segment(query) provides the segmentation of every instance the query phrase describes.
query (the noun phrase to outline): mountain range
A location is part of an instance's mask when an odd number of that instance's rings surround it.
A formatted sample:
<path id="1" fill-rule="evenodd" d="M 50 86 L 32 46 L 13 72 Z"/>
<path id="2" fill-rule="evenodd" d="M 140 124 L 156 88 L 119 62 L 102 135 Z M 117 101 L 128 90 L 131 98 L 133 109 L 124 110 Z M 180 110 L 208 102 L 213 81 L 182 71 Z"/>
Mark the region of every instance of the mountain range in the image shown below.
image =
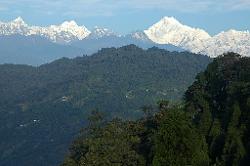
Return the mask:
<path id="1" fill-rule="evenodd" d="M 250 52 L 250 35 L 249 31 L 239 31 L 231 29 L 230 31 L 222 32 L 214 36 L 209 35 L 205 30 L 190 27 L 182 24 L 173 17 L 164 17 L 164 18 L 143 32 L 148 36 L 149 40 L 150 39 L 156 43 L 161 44 L 171 44 L 182 48 L 190 51 L 194 53 L 200 53 L 205 54 L 211 57 L 215 57 L 222 54 L 226 52 L 235 52 L 240 54 L 244 56 L 249 56 Z"/>
<path id="2" fill-rule="evenodd" d="M 113 47 L 119 47 L 131 44 L 134 44 L 142 48 L 147 49 L 154 46 L 172 51 L 189 51 L 193 53 L 197 53 L 207 55 L 211 57 L 215 57 L 226 52 L 235 52 L 245 56 L 250 56 L 250 35 L 249 31 L 243 31 L 231 30 L 212 36 L 208 34 L 205 30 L 191 27 L 181 23 L 173 17 L 165 17 L 147 29 L 146 30 L 138 31 L 125 35 L 121 35 L 106 28 L 102 28 L 96 27 L 90 31 L 84 25 L 80 26 L 74 21 L 66 21 L 59 25 L 52 25 L 45 27 L 35 26 L 31 26 L 24 22 L 23 18 L 19 17 L 14 20 L 9 22 L 0 22 L 0 37 L 1 42 L 0 49 L 0 63 L 14 63 L 23 64 L 38 65 L 50 62 L 61 57 L 75 57 L 81 55 L 90 55 L 96 52 L 102 48 Z M 53 53 L 36 40 L 38 38 L 54 48 L 54 52 L 60 53 L 60 55 L 52 56 Z M 21 45 L 30 46 L 33 48 L 26 48 Z M 36 42 L 34 46 L 33 37 Z M 41 56 L 41 50 L 44 51 Z M 12 40 L 11 44 L 8 40 Z M 68 49 L 71 51 L 63 51 Z"/>

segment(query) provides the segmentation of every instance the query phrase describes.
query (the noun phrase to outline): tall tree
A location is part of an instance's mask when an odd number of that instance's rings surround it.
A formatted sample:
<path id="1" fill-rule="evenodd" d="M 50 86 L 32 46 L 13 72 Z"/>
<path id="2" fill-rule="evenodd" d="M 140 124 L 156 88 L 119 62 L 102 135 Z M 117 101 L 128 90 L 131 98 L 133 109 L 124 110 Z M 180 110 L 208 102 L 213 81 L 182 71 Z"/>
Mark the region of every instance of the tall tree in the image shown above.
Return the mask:
<path id="1" fill-rule="evenodd" d="M 204 165 L 204 166 L 209 164 L 209 160 L 207 152 L 207 148 L 205 143 L 205 139 L 200 135 L 198 133 L 187 116 L 182 111 L 178 110 L 168 110 L 161 122 L 156 134 L 155 139 L 155 153 L 153 161 L 153 166 L 160 166 L 173 165 L 177 166 L 188 165 Z"/>

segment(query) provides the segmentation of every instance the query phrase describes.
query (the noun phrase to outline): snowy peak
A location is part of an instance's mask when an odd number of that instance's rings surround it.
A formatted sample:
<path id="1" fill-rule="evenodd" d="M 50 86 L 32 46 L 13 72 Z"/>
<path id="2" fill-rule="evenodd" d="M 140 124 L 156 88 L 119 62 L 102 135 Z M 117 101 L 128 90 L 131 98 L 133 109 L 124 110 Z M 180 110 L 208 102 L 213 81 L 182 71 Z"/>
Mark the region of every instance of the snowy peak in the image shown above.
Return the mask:
<path id="1" fill-rule="evenodd" d="M 90 31 L 84 26 L 78 26 L 76 22 L 74 21 L 66 21 L 59 25 L 52 25 L 48 27 L 31 26 L 27 25 L 21 17 L 19 17 L 14 20 L 10 22 L 4 23 L 5 22 L 0 22 L 0 35 L 9 35 L 18 34 L 27 36 L 34 35 L 38 35 L 46 38 L 54 42 L 58 43 L 62 43 L 62 44 L 71 42 L 75 40 L 81 40 L 87 37 L 90 33 Z"/>
<path id="2" fill-rule="evenodd" d="M 144 31 L 148 38 L 155 42 L 159 44 L 172 44 L 177 46 L 181 46 L 185 49 L 189 49 L 198 42 L 202 44 L 203 41 L 209 39 L 210 35 L 206 32 L 204 30 L 193 28 L 190 27 L 182 24 L 174 18 L 172 17 L 165 17 L 162 19 L 157 23 L 152 26 L 148 29 Z"/>
<path id="3" fill-rule="evenodd" d="M 222 54 L 226 52 L 235 52 L 240 54 L 244 56 L 250 56 L 250 35 L 249 31 L 242 31 L 230 30 L 228 31 L 219 33 L 212 38 L 206 41 L 206 48 L 200 51 L 201 53 L 209 55 L 212 57 L 215 57 Z"/>
<path id="4" fill-rule="evenodd" d="M 220 36 L 224 36 L 233 37 L 244 36 L 248 35 L 247 36 L 250 34 L 249 31 L 239 31 L 232 29 L 229 30 L 225 32 L 224 31 L 220 33 L 213 37 Z"/>
<path id="5" fill-rule="evenodd" d="M 178 20 L 173 17 L 164 17 L 157 23 L 160 24 L 167 26 L 169 25 L 170 27 L 179 26 L 183 26 Z"/>
<path id="6" fill-rule="evenodd" d="M 91 33 L 90 32 L 89 38 L 96 39 L 97 39 L 105 37 L 114 36 L 118 36 L 115 32 L 106 28 L 101 28 L 97 26 L 95 26 Z"/>
<path id="7" fill-rule="evenodd" d="M 197 28 L 193 28 L 189 26 L 184 25 L 174 18 L 172 17 L 165 17 L 161 19 L 161 20 L 144 31 L 148 38 L 155 42 L 159 44 L 171 44 L 177 46 L 195 53 L 200 53 L 208 55 L 214 57 L 229 51 L 233 51 L 242 55 L 246 56 L 250 56 L 250 36 L 249 31 L 242 31 L 230 30 L 226 32 L 222 32 L 212 37 L 205 31 L 201 29 Z"/>
<path id="8" fill-rule="evenodd" d="M 136 31 L 128 35 L 129 36 L 134 39 L 144 41 L 148 41 L 152 42 L 148 37 L 143 31 Z"/>
<path id="9" fill-rule="evenodd" d="M 4 23 L 5 22 L 0 22 L 0 35 L 11 35 L 16 34 L 25 35 L 29 30 L 28 31 L 28 26 L 23 20 L 21 17 L 19 17 L 10 22 Z"/>
<path id="10" fill-rule="evenodd" d="M 61 24 L 61 27 L 72 28 L 70 27 L 78 28 L 79 27 L 75 21 L 73 20 L 69 21 L 66 21 Z"/>
<path id="11" fill-rule="evenodd" d="M 14 24 L 23 25 L 27 25 L 21 17 L 18 17 L 11 22 L 10 23 Z"/>
<path id="12" fill-rule="evenodd" d="M 51 25 L 50 27 L 44 28 L 52 33 L 48 34 L 48 36 L 51 34 L 55 34 L 59 35 L 56 37 L 61 38 L 61 40 L 67 42 L 71 42 L 73 40 L 81 40 L 87 37 L 90 33 L 90 31 L 84 26 L 78 26 L 78 25 L 75 21 L 71 20 L 73 21 L 66 21 L 64 22 L 60 25 Z M 57 42 L 57 41 L 58 40 L 54 41 Z"/>

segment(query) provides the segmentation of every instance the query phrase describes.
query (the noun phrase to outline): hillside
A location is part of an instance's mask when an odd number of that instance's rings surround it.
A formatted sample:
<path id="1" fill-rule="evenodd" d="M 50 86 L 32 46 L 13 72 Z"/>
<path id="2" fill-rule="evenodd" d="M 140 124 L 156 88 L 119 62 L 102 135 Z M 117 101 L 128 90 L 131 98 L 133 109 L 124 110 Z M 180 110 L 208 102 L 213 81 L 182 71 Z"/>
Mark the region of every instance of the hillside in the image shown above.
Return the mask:
<path id="1" fill-rule="evenodd" d="M 147 107 L 143 108 L 144 117 L 136 121 L 125 121 L 120 119 L 116 119 L 107 122 L 101 112 L 93 111 L 89 118 L 89 126 L 84 128 L 77 139 L 73 142 L 69 150 L 69 154 L 65 159 L 62 166 L 94 165 L 98 166 L 107 165 L 111 166 L 120 165 L 161 166 L 181 166 L 185 165 L 200 166 L 244 166 L 249 165 L 250 159 L 250 99 L 250 58 L 241 58 L 239 54 L 229 53 L 215 59 L 207 68 L 205 71 L 197 75 L 196 80 L 188 89 L 185 94 L 184 105 L 171 104 L 167 101 L 162 100 L 158 102 L 158 106 L 157 110 Z"/>
<path id="2" fill-rule="evenodd" d="M 166 99 L 174 101 L 180 100 L 188 86 L 192 84 L 196 74 L 204 70 L 207 65 L 211 60 L 207 57 L 186 52 L 170 52 L 156 48 L 145 50 L 139 48 L 133 45 L 129 45 L 117 49 L 113 48 L 103 49 L 94 55 L 87 57 L 80 57 L 73 59 L 64 58 L 39 67 L 34 67 L 22 65 L 0 65 L 0 132 L 1 136 L 0 141 L 0 151 L 2 151 L 0 158 L 0 166 L 25 165 L 57 165 L 61 162 L 69 144 L 82 126 L 86 123 L 87 115 L 94 109 L 99 109 L 105 112 L 109 118 L 118 117 L 129 119 L 134 119 L 141 116 L 140 108 L 145 105 L 154 105 L 160 99 Z"/>
<path id="3" fill-rule="evenodd" d="M 230 53 L 224 57 L 218 57 L 214 62 L 210 64 L 205 72 L 198 75 L 197 79 L 194 83 L 188 90 L 185 95 L 186 101 L 186 110 L 192 114 L 194 119 L 193 119 L 199 131 L 205 136 L 208 146 L 210 159 L 212 164 L 229 166 L 234 165 L 245 166 L 250 162 L 250 135 L 249 137 L 250 129 L 250 58 L 241 58 L 239 54 Z"/>

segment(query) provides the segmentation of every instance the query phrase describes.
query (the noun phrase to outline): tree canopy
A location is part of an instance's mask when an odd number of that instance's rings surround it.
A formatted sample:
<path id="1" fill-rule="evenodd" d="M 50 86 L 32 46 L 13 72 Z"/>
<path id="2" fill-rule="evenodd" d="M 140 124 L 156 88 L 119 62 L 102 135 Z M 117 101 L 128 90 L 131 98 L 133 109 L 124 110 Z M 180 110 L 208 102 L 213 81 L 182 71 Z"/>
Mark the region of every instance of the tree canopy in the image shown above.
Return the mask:
<path id="1" fill-rule="evenodd" d="M 229 53 L 217 58 L 209 65 L 205 71 L 197 75 L 196 80 L 188 89 L 185 94 L 184 100 L 184 104 L 172 104 L 168 101 L 162 100 L 158 102 L 158 111 L 152 111 L 153 108 L 145 106 L 142 110 L 146 115 L 142 118 L 136 121 L 125 121 L 119 120 L 107 121 L 95 132 L 91 134 L 86 133 L 77 139 L 76 143 L 73 143 L 71 150 L 63 165 L 64 166 L 80 166 L 84 165 L 90 160 L 87 165 L 129 165 L 162 166 L 181 166 L 185 165 L 200 166 L 208 165 L 231 166 L 246 166 L 250 161 L 250 134 L 250 67 L 250 58 L 243 58 L 233 53 Z M 74 147 L 84 147 L 84 150 L 80 150 Z M 79 155 L 74 152 L 84 152 Z"/>

